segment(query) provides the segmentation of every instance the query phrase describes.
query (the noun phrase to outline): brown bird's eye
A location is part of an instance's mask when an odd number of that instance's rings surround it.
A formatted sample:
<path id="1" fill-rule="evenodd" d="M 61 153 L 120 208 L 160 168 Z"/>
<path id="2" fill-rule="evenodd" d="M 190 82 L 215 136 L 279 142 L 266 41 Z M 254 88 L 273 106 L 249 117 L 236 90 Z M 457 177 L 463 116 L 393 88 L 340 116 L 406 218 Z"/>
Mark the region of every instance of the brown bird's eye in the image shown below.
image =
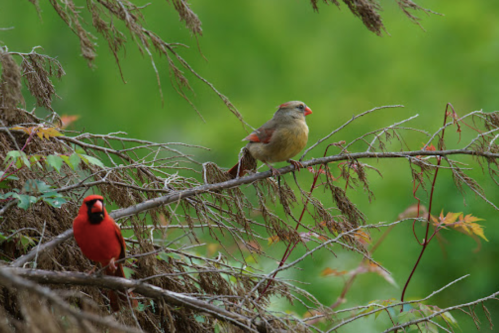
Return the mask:
<path id="1" fill-rule="evenodd" d="M 297 107 L 301 110 L 304 110 L 304 105 L 302 104 Z"/>

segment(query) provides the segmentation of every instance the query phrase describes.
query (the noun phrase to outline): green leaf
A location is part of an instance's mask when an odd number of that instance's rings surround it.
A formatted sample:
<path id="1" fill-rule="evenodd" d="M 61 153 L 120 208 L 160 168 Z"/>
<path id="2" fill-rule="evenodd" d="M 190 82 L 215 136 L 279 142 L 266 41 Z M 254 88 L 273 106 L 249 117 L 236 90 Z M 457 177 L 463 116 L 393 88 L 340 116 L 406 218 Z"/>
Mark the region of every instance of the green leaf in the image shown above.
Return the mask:
<path id="1" fill-rule="evenodd" d="M 17 160 L 21 155 L 21 151 L 17 151 L 11 151 L 7 153 L 5 160 L 5 164 L 8 164 L 12 162 L 13 161 Z"/>
<path id="2" fill-rule="evenodd" d="M 0 195 L 0 200 L 4 200 L 10 198 L 10 197 L 14 197 L 14 195 L 18 195 L 16 193 L 12 192 L 7 192 L 9 193 L 1 194 Z"/>
<path id="3" fill-rule="evenodd" d="M 18 169 L 22 167 L 24 163 L 29 169 L 31 165 L 25 153 L 21 151 L 11 151 L 9 152 L 8 152 L 5 159 L 5 163 L 8 164 L 15 162 L 16 166 Z"/>
<path id="4" fill-rule="evenodd" d="M 175 253 L 170 253 L 160 252 L 157 257 L 157 259 L 165 261 L 169 261 L 168 257 L 169 258 L 177 259 L 181 259 L 179 255 Z"/>
<path id="5" fill-rule="evenodd" d="M 154 300 L 150 299 L 149 302 L 151 307 L 153 311 L 153 313 L 156 313 L 155 304 Z"/>
<path id="6" fill-rule="evenodd" d="M 123 270 L 125 275 L 125 278 L 130 279 L 133 274 L 135 273 L 133 269 L 129 268 L 130 267 L 123 266 Z"/>
<path id="7" fill-rule="evenodd" d="M 53 198 L 62 197 L 62 195 L 61 195 L 55 191 L 45 191 L 42 196 L 42 197 L 47 198 Z"/>
<path id="8" fill-rule="evenodd" d="M 409 311 L 414 309 L 414 307 L 410 304 L 404 304 L 403 307 L 403 312 L 409 312 Z"/>
<path id="9" fill-rule="evenodd" d="M 42 200 L 46 203 L 56 208 L 60 208 L 63 204 L 67 203 L 67 201 L 65 197 L 58 193 L 54 191 L 50 191 L 43 193 L 43 194 L 40 198 L 40 200 Z"/>
<path id="10" fill-rule="evenodd" d="M 4 178 L 0 183 L 0 188 L 9 188 L 8 182 L 12 180 L 19 180 L 19 178 L 13 175 L 11 175 Z M 2 171 L 0 171 L 0 179 L 2 179 L 3 178 L 5 173 Z"/>
<path id="11" fill-rule="evenodd" d="M 25 251 L 26 251 L 29 246 L 31 245 L 35 245 L 37 243 L 30 237 L 22 235 L 20 238 L 21 242 L 22 245 Z"/>
<path id="12" fill-rule="evenodd" d="M 69 156 L 69 160 L 70 162 L 74 167 L 75 168 L 79 165 L 81 160 L 77 153 L 73 153 L 73 154 Z"/>
<path id="13" fill-rule="evenodd" d="M 33 196 L 27 195 L 22 195 L 16 194 L 16 195 L 19 200 L 17 206 L 22 209 L 27 210 L 31 204 L 33 204 L 37 202 L 37 198 Z"/>
<path id="14" fill-rule="evenodd" d="M 206 319 L 204 316 L 200 315 L 195 315 L 194 317 L 197 322 L 203 323 L 207 320 Z"/>
<path id="15" fill-rule="evenodd" d="M 27 159 L 27 155 L 23 152 L 20 153 L 22 153 L 21 156 L 22 161 L 24 164 L 25 165 L 29 168 L 31 168 L 31 164 L 28 158 Z"/>
<path id="16" fill-rule="evenodd" d="M 40 159 L 44 158 L 44 156 L 38 155 L 31 155 L 29 159 L 31 165 L 35 165 L 39 167 L 40 168 L 42 168 L 42 165 L 39 163 Z"/>
<path id="17" fill-rule="evenodd" d="M 16 176 L 14 175 L 10 175 L 5 178 L 7 180 L 18 180 L 20 179 Z M 3 178 L 3 177 L 5 173 L 6 172 L 0 171 L 0 179 Z"/>
<path id="18" fill-rule="evenodd" d="M 55 208 L 60 208 L 63 204 L 67 203 L 66 199 L 62 198 L 63 197 L 54 198 L 50 198 L 42 197 L 41 199 L 45 202 L 51 206 L 52 206 Z"/>
<path id="19" fill-rule="evenodd" d="M 146 307 L 144 303 L 140 302 L 138 302 L 137 308 L 133 310 L 140 312 L 142 312 L 146 310 Z"/>
<path id="20" fill-rule="evenodd" d="M 85 162 L 90 164 L 99 166 L 103 168 L 105 167 L 103 163 L 98 159 L 94 157 L 87 155 L 83 154 L 79 154 L 79 157 Z"/>
<path id="21" fill-rule="evenodd" d="M 60 158 L 73 170 L 75 170 L 75 168 L 69 159 L 69 156 L 63 155 L 59 155 Z"/>
<path id="22" fill-rule="evenodd" d="M 27 180 L 23 188 L 24 192 L 43 193 L 48 191 L 52 188 L 44 182 L 38 179 L 30 179 L 28 180 Z"/>
<path id="23" fill-rule="evenodd" d="M 441 314 L 442 319 L 447 323 L 457 328 L 459 327 L 459 325 L 456 319 L 452 316 L 450 312 L 445 312 Z"/>
<path id="24" fill-rule="evenodd" d="M 45 160 L 47 164 L 51 166 L 59 173 L 63 163 L 63 159 L 60 156 L 56 155 L 50 155 L 48 156 L 47 156 L 46 160 Z"/>

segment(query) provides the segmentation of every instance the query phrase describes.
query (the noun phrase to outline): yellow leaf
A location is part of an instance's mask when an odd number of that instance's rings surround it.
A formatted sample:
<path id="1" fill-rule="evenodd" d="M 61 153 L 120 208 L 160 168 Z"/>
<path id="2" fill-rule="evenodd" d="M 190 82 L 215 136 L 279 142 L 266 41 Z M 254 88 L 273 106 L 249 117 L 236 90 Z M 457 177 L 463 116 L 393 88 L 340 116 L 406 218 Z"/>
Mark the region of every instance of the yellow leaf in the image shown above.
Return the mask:
<path id="1" fill-rule="evenodd" d="M 46 128 L 40 125 L 41 126 L 34 126 L 26 128 L 21 126 L 16 126 L 11 129 L 16 130 L 21 130 L 30 136 L 33 132 L 34 133 L 41 139 L 48 139 L 51 137 L 62 136 L 62 134 L 54 127 L 52 127 Z"/>
<path id="2" fill-rule="evenodd" d="M 272 236 L 268 238 L 268 245 L 270 245 L 279 241 L 280 240 L 278 236 L 276 235 L 274 236 Z"/>
<path id="3" fill-rule="evenodd" d="M 372 243 L 371 242 L 371 238 L 369 234 L 361 230 L 359 230 L 354 233 L 354 237 L 362 244 L 364 245 Z"/>
<path id="4" fill-rule="evenodd" d="M 461 219 L 465 221 L 463 222 L 470 223 L 480 221 L 481 221 L 485 220 L 480 218 L 474 217 L 470 214 L 469 214 L 464 217 L 465 218 L 461 217 Z"/>
<path id="5" fill-rule="evenodd" d="M 311 311 L 307 311 L 303 316 L 303 318 L 308 318 L 321 315 L 324 314 L 320 312 L 315 310 L 309 310 Z M 321 318 L 321 321 L 325 320 L 323 319 L 325 318 Z"/>
<path id="6" fill-rule="evenodd" d="M 323 270 L 320 275 L 323 276 L 327 276 L 331 275 L 338 276 L 344 275 L 348 273 L 347 271 L 338 271 L 335 269 L 334 269 L 328 267 Z"/>
<path id="7" fill-rule="evenodd" d="M 483 219 L 473 216 L 469 214 L 465 216 L 463 213 L 455 213 L 449 212 L 444 218 L 442 210 L 439 217 L 439 223 L 434 219 L 436 226 L 437 224 L 440 228 L 444 228 L 446 229 L 451 228 L 473 237 L 480 246 L 478 239 L 474 236 L 478 236 L 482 238 L 486 241 L 488 241 L 484 234 L 483 226 L 475 222 L 483 221 Z"/>
<path id="8" fill-rule="evenodd" d="M 33 130 L 36 130 L 37 126 L 30 127 L 26 128 L 21 126 L 16 126 L 11 128 L 14 130 L 20 130 L 24 132 L 29 135 L 31 134 Z"/>
<path id="9" fill-rule="evenodd" d="M 484 232 L 482 227 L 478 224 L 474 223 L 473 222 L 470 226 L 472 233 L 474 233 L 476 235 L 481 237 L 482 238 L 486 241 L 488 241 L 488 239 L 484 236 Z"/>
<path id="10" fill-rule="evenodd" d="M 448 212 L 446 216 L 442 220 L 443 213 L 442 215 L 443 211 L 441 214 L 441 222 L 447 224 L 452 224 L 456 222 L 460 215 L 462 215 L 462 213 L 456 213 Z"/>
<path id="11" fill-rule="evenodd" d="M 41 138 L 42 138 L 42 135 L 45 139 L 49 139 L 50 137 L 54 137 L 61 136 L 63 135 L 54 128 L 55 127 L 45 128 L 44 127 L 39 129 L 37 135 Z"/>
<path id="12" fill-rule="evenodd" d="M 219 246 L 219 244 L 215 243 L 211 243 L 207 245 L 207 251 L 208 257 L 211 257 L 217 250 Z"/>

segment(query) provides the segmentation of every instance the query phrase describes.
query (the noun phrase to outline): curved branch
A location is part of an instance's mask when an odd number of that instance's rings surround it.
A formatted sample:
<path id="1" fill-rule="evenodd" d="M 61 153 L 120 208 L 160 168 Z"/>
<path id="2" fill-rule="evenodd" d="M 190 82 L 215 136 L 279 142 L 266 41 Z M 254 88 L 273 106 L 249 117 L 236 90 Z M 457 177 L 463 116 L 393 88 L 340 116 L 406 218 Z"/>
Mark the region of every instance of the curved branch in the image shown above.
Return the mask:
<path id="1" fill-rule="evenodd" d="M 110 213 L 111 218 L 118 219 L 134 215 L 165 205 L 204 193 L 237 187 L 245 184 L 249 184 L 272 176 L 271 170 L 248 176 L 214 184 L 207 184 L 195 187 L 191 189 L 173 192 L 167 195 L 148 200 L 133 206 L 116 210 Z M 386 158 L 413 158 L 417 156 L 438 156 L 461 155 L 470 155 L 493 159 L 499 158 L 499 153 L 484 152 L 462 149 L 456 149 L 452 150 L 430 151 L 421 150 L 417 151 L 385 152 L 364 152 L 334 155 L 321 158 L 312 159 L 302 163 L 304 168 L 315 165 L 324 164 L 337 161 L 362 159 L 369 158 L 379 159 Z M 39 247 L 32 250 L 27 254 L 16 259 L 11 265 L 15 267 L 20 267 L 35 257 L 36 253 L 53 248 L 68 239 L 72 236 L 72 229 L 69 229 L 52 240 Z M 294 166 L 291 165 L 278 169 L 280 175 L 295 171 Z"/>
<path id="2" fill-rule="evenodd" d="M 1 267 L 0 270 L 0 284 L 10 287 L 28 291 L 36 294 L 48 300 L 55 305 L 61 310 L 77 318 L 87 320 L 107 327 L 116 329 L 122 332 L 128 332 L 133 333 L 142 332 L 141 330 L 121 325 L 115 321 L 112 317 L 107 317 L 77 310 L 71 306 L 50 289 L 39 285 L 20 277 L 22 271 L 29 272 L 28 270 L 5 267 Z M 34 269 L 32 272 L 37 272 Z M 49 272 L 52 273 L 58 273 L 54 272 Z"/>
<path id="3" fill-rule="evenodd" d="M 417 324 L 417 323 L 430 321 L 431 319 L 441 315 L 447 312 L 459 309 L 470 307 L 486 301 L 494 299 L 497 300 L 497 296 L 499 295 L 499 291 L 493 293 L 488 296 L 481 298 L 471 302 L 453 306 L 434 312 L 429 316 L 410 321 L 394 326 L 386 330 L 382 333 L 386 333 L 398 330 L 408 326 Z"/>
<path id="4" fill-rule="evenodd" d="M 194 311 L 209 315 L 225 322 L 229 322 L 246 331 L 255 332 L 268 332 L 269 330 L 264 323 L 234 312 L 230 312 L 223 308 L 198 299 L 194 297 L 163 289 L 156 286 L 138 281 L 121 278 L 105 276 L 95 276 L 84 273 L 76 272 L 59 272 L 35 269 L 33 270 L 9 267 L 0 267 L 0 281 L 8 280 L 11 281 L 16 279 L 28 282 L 28 284 L 20 285 L 23 289 L 27 285 L 32 285 L 32 283 L 20 278 L 21 277 L 43 284 L 94 286 L 116 290 L 133 289 L 134 293 L 138 293 L 144 296 L 157 299 L 162 299 L 172 306 L 184 306 Z M 55 295 L 47 288 L 38 286 L 38 288 L 47 289 L 54 297 Z M 46 292 L 41 296 L 46 297 Z"/>

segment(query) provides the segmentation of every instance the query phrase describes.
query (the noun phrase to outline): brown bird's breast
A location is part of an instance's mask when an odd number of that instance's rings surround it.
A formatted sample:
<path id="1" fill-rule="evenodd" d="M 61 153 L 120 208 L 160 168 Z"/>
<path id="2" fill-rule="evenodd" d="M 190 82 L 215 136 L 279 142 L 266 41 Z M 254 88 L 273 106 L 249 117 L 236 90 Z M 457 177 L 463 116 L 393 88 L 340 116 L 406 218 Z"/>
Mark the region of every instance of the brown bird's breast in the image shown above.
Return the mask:
<path id="1" fill-rule="evenodd" d="M 305 121 L 297 121 L 292 124 L 280 126 L 275 130 L 269 143 L 250 142 L 247 146 L 252 156 L 256 159 L 270 163 L 286 161 L 296 155 L 306 146 L 308 139 L 308 134 L 309 130 Z"/>

